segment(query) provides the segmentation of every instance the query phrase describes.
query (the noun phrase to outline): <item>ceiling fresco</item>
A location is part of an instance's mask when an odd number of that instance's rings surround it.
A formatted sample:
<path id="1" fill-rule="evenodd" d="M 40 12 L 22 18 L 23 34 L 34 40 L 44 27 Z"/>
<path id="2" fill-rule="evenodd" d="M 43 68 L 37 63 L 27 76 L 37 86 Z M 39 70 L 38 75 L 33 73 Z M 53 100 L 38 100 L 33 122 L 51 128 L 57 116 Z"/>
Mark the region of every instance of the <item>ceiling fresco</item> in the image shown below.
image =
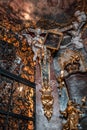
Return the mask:
<path id="1" fill-rule="evenodd" d="M 55 24 L 55 26 L 59 24 L 61 24 L 59 25 L 65 24 L 71 21 L 71 19 L 75 11 L 79 9 L 79 8 L 83 10 L 85 7 L 85 2 L 87 1 L 79 0 L 45 0 L 47 1 L 41 0 L 12 0 L 14 1 L 8 0 L 1 0 L 0 3 L 0 12 L 1 20 L 3 19 L 7 19 L 11 22 L 12 20 L 12 23 L 19 23 L 23 22 L 23 23 L 27 22 L 29 24 L 31 22 L 35 25 L 40 26 L 46 28 L 46 27 L 50 20 L 50 23 L 52 23 L 53 28 Z M 48 27 L 48 28 L 52 28 L 52 27 Z M 46 22 L 43 22 L 44 21 Z"/>

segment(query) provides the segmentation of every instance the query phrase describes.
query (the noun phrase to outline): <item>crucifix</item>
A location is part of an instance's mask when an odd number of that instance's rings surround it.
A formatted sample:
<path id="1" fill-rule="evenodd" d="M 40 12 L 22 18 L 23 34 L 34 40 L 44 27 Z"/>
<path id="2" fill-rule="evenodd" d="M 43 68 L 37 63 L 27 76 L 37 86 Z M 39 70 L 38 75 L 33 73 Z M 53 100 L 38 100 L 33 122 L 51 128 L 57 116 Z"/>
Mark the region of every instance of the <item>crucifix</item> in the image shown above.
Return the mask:
<path id="1" fill-rule="evenodd" d="M 63 36 L 62 33 L 56 32 L 58 31 L 50 30 L 41 30 L 40 28 L 34 29 L 29 28 L 27 31 L 29 33 L 23 32 L 23 34 L 27 39 L 29 46 L 31 46 L 32 49 L 34 53 L 33 60 L 33 61 L 36 66 L 36 61 L 38 61 L 40 68 L 42 84 L 42 88 L 39 90 L 41 94 L 41 100 L 43 107 L 45 117 L 46 115 L 47 120 L 50 120 L 52 116 L 53 112 L 53 108 L 54 98 L 52 94 L 53 90 L 51 87 L 50 82 L 50 68 L 51 70 L 50 66 L 52 62 L 51 59 L 51 52 L 59 49 L 60 43 L 62 39 Z"/>
<path id="2" fill-rule="evenodd" d="M 47 30 L 43 30 L 39 28 L 34 29 L 30 28 L 29 27 L 26 34 L 26 30 L 24 31 L 22 35 L 24 35 L 27 39 L 29 46 L 31 46 L 32 49 L 34 53 L 33 61 L 36 66 L 36 61 L 38 61 L 40 68 L 42 84 L 42 88 L 39 90 L 41 93 L 41 101 L 43 106 L 44 114 L 48 120 L 50 120 L 53 113 L 53 107 L 54 99 L 52 93 L 53 91 L 50 85 L 50 73 L 51 57 L 52 57 L 51 54 L 56 51 L 58 51 L 59 47 L 61 48 L 60 44 L 62 40 L 63 36 L 63 33 L 61 32 L 66 32 L 67 30 L 69 34 L 70 32 L 73 36 L 72 31 L 68 31 L 68 30 L 72 29 L 73 30 L 79 34 L 80 29 L 81 29 L 84 24 L 86 20 L 86 16 L 84 12 L 77 11 L 76 13 L 75 11 L 75 17 L 77 17 L 77 21 L 73 22 L 70 26 L 64 28 L 58 29 L 59 28 Z M 79 35 L 78 37 L 75 36 L 75 37 L 71 39 L 71 43 L 70 44 L 76 40 L 77 38 L 77 44 L 78 44 L 80 39 Z M 82 47 L 84 46 L 80 46 L 80 45 L 78 46 Z M 65 47 L 67 47 L 66 45 Z"/>

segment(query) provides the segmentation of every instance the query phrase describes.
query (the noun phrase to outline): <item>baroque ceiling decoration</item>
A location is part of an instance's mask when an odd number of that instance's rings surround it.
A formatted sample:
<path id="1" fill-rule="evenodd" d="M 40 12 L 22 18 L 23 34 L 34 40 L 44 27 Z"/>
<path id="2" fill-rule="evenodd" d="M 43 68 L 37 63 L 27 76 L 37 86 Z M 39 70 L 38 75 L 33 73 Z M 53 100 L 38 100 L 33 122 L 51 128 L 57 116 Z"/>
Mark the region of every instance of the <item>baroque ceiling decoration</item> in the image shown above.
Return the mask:
<path id="1" fill-rule="evenodd" d="M 73 15 L 75 11 L 79 9 L 83 10 L 85 9 L 86 1 L 87 0 L 76 0 L 78 1 L 72 0 L 61 0 L 63 1 L 58 0 L 54 0 L 42 1 L 44 0 L 39 1 L 39 0 L 38 1 L 32 0 L 34 1 L 28 0 L 22 0 L 18 1 L 16 0 L 10 1 L 12 0 L 4 1 L 4 2 L 1 0 L 0 3 L 0 21 L 4 21 L 2 23 L 5 27 L 5 23 L 8 23 L 9 27 L 11 23 L 11 25 L 15 26 L 15 23 L 17 27 L 16 28 L 17 31 L 30 26 L 32 25 L 35 29 L 36 25 L 37 27 L 41 27 L 46 29 L 50 28 L 54 28 L 58 26 L 65 26 L 65 25 L 70 23 L 73 19 Z M 57 3 L 58 3 L 56 7 L 54 6 L 56 2 Z M 51 3 L 51 5 L 47 4 L 50 3 Z M 19 28 L 18 26 L 19 24 Z M 50 23 L 52 24 L 49 24 Z"/>

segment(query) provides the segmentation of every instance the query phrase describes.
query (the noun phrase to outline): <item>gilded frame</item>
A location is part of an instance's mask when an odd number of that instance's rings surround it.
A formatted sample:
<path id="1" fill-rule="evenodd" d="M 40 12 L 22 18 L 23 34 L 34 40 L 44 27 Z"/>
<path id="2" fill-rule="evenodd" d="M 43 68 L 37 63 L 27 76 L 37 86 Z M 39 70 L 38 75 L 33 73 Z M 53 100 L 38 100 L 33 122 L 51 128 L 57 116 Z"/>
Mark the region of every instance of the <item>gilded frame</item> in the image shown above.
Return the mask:
<path id="1" fill-rule="evenodd" d="M 58 50 L 60 46 L 60 44 L 63 38 L 63 33 L 59 32 L 52 30 L 54 31 L 48 31 L 44 40 L 44 46 L 45 44 L 47 48 L 50 49 L 54 50 Z M 56 44 L 57 39 L 58 41 Z M 52 44 L 50 44 L 51 41 Z"/>

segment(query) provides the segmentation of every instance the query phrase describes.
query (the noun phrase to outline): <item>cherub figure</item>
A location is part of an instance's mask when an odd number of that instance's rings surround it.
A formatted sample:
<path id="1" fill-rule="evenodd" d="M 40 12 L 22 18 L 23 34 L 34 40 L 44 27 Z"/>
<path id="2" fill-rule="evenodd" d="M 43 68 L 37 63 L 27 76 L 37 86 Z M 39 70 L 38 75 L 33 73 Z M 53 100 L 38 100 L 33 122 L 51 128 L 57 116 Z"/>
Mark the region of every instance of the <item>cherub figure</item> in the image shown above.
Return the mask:
<path id="1" fill-rule="evenodd" d="M 63 129 L 61 130 L 78 130 L 78 126 L 80 115 L 81 114 L 83 113 L 78 109 L 75 107 L 74 102 L 73 104 L 71 100 L 69 100 L 67 104 L 67 108 L 62 112 L 60 113 L 64 115 L 63 116 L 67 118 L 67 122 L 63 125 Z"/>

